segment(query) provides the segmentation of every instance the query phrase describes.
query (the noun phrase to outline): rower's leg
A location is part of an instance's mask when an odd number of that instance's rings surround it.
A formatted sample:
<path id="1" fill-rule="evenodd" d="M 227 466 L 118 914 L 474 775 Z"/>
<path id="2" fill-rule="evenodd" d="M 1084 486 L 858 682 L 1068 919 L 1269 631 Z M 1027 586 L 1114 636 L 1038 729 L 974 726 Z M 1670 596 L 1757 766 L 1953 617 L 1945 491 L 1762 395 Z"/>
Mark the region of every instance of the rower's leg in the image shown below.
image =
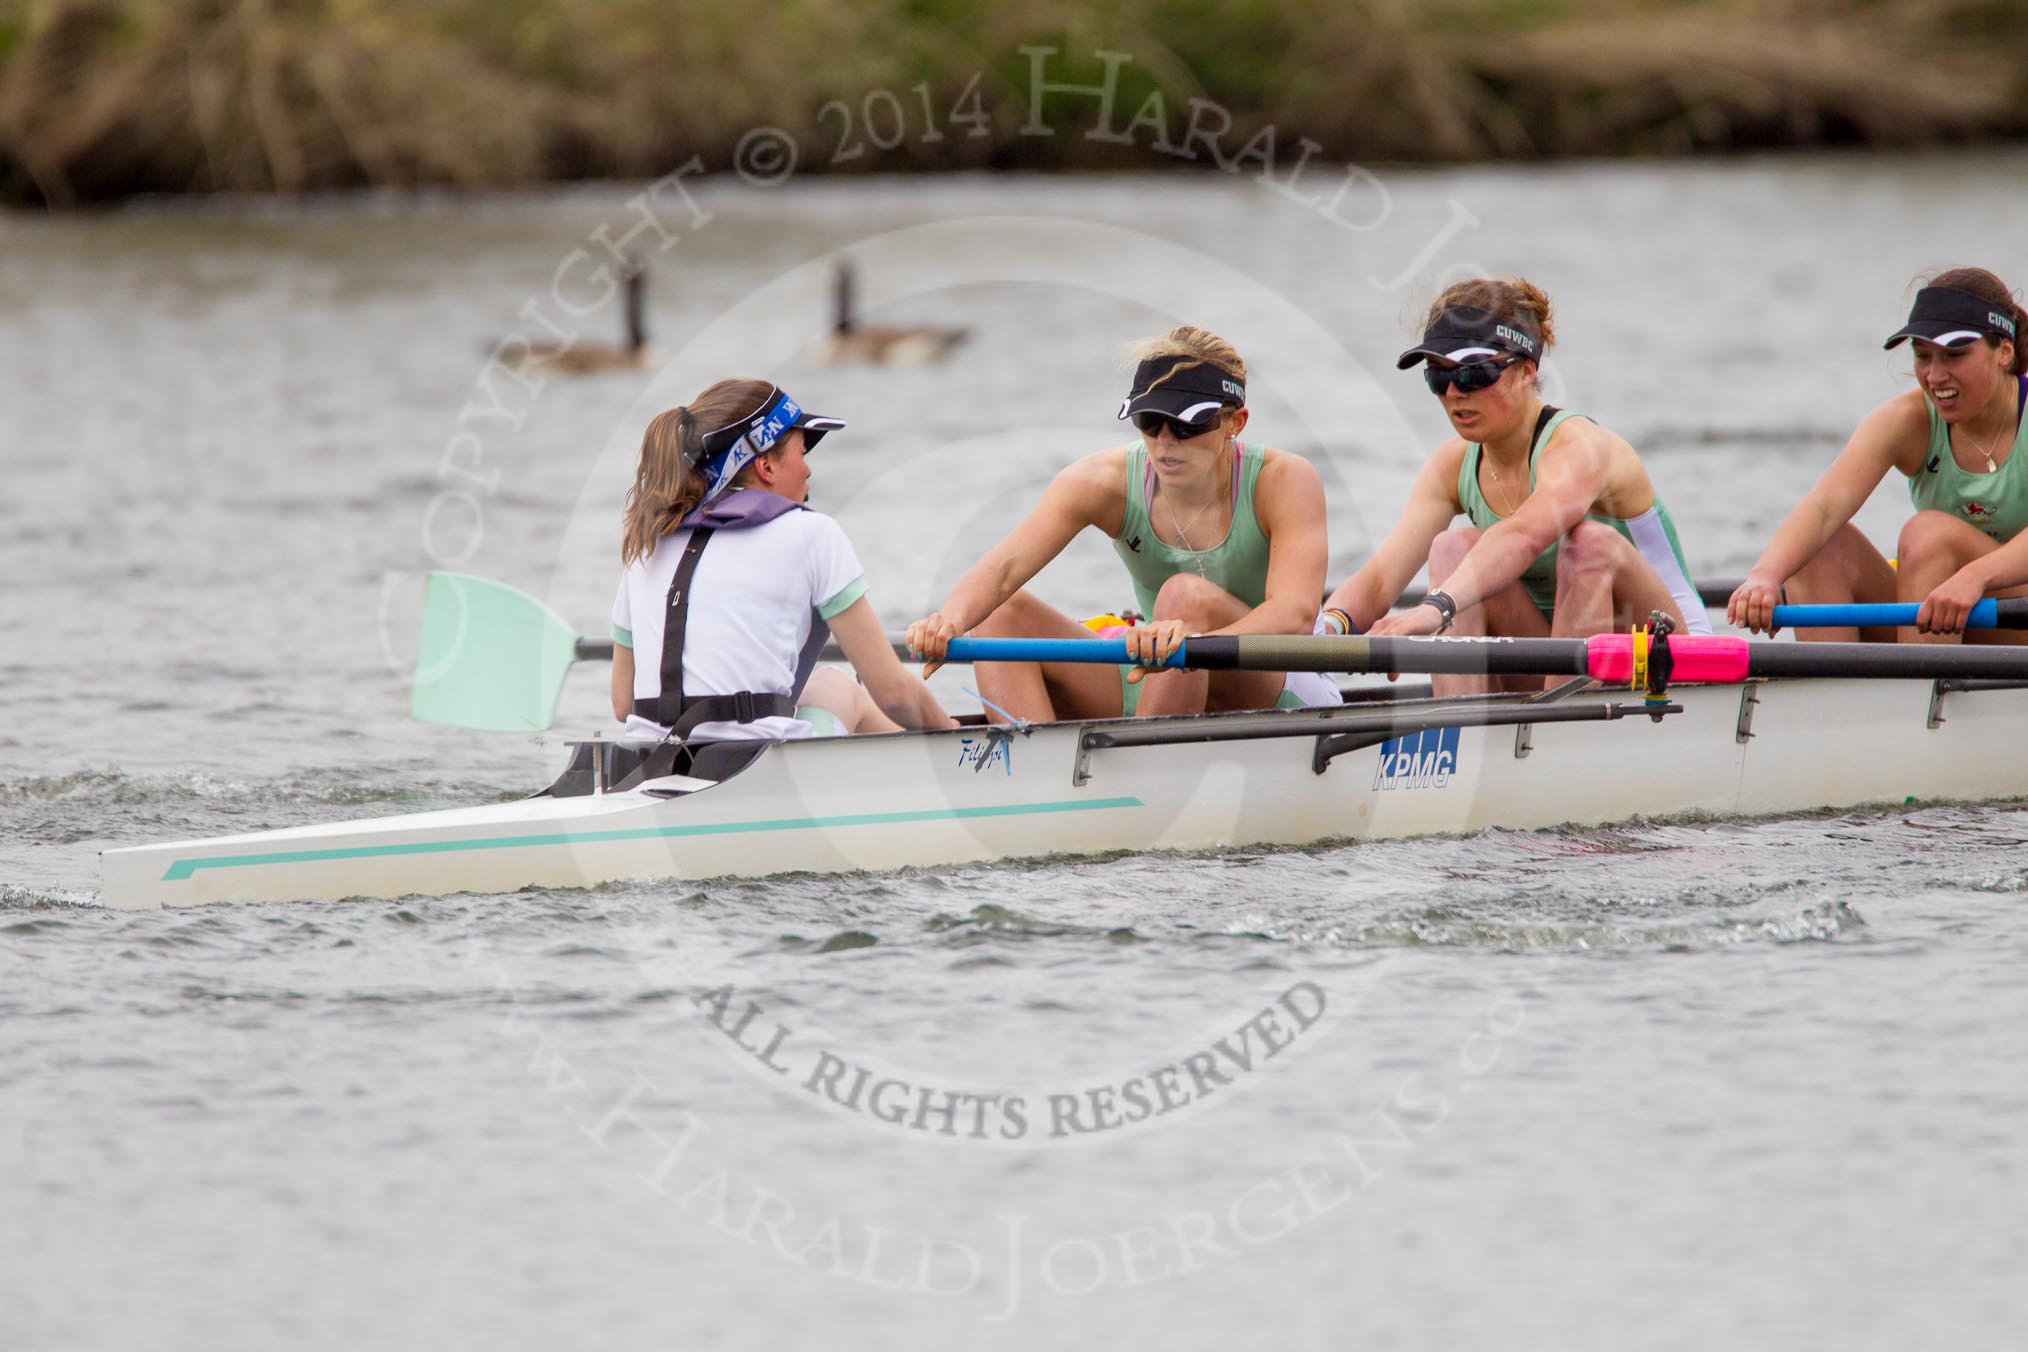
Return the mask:
<path id="1" fill-rule="evenodd" d="M 1672 617 L 1680 634 L 1687 625 L 1681 607 L 1655 570 L 1628 539 L 1609 526 L 1594 521 L 1580 522 L 1561 542 L 1558 555 L 1556 603 L 1552 636 L 1567 638 L 1582 638 L 1644 624 L 1657 609 Z"/>
<path id="2" fill-rule="evenodd" d="M 1137 715 L 1160 716 L 1218 710 L 1271 708 L 1280 697 L 1286 674 L 1273 672 L 1172 670 L 1152 673 L 1142 678 Z M 1165 581 L 1156 597 L 1153 619 L 1182 621 L 1193 634 L 1219 629 L 1242 618 L 1251 608 L 1222 588 L 1195 574 L 1175 574 Z"/>
<path id="3" fill-rule="evenodd" d="M 822 667 L 813 671 L 798 700 L 799 705 L 820 708 L 831 714 L 846 734 L 899 731 L 901 727 L 884 713 L 863 686 L 846 671 L 836 667 Z"/>
<path id="4" fill-rule="evenodd" d="M 1897 545 L 1896 591 L 1901 602 L 1920 602 L 1934 589 L 1970 562 L 1994 552 L 1999 544 L 1970 524 L 1944 512 L 1927 510 L 1916 513 L 1903 527 Z M 1922 634 L 1911 626 L 1898 630 L 1899 642 L 1933 644 L 1962 642 L 1963 635 Z M 2021 641 L 2012 634 L 2001 636 L 2001 641 Z"/>
<path id="5" fill-rule="evenodd" d="M 1786 601 L 1791 604 L 1884 604 L 1897 599 L 1897 572 L 1858 528 L 1849 523 L 1839 529 L 1817 554 L 1785 584 Z M 1845 642 L 1892 642 L 1896 637 L 1895 629 L 1838 627 L 1797 630 L 1796 637 L 1802 641 Z"/>
<path id="6" fill-rule="evenodd" d="M 1076 718 L 1120 717 L 1123 703 L 1117 666 L 1083 663 L 984 662 L 975 664 L 976 688 L 981 696 L 1014 717 L 1039 722 Z M 1097 638 L 1087 628 L 1022 589 L 971 631 L 981 637 Z M 1000 717 L 989 707 L 988 719 Z"/>
<path id="7" fill-rule="evenodd" d="M 1449 632 L 1461 636 L 1548 637 L 1550 624 L 1518 581 L 1459 611 Z M 1439 590 L 1483 533 L 1476 528 L 1462 527 L 1444 532 L 1432 545 L 1428 567 L 1432 585 Z M 1475 695 L 1503 689 L 1541 689 L 1544 682 L 1534 677 L 1497 677 L 1438 674 L 1431 677 L 1434 696 Z"/>

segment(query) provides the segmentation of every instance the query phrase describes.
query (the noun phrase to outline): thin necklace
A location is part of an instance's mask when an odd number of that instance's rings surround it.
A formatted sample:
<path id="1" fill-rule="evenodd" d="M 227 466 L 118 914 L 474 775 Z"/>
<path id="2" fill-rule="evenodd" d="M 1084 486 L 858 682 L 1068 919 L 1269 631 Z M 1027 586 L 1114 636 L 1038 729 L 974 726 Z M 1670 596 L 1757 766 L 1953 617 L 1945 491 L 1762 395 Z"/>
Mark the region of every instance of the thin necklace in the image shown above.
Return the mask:
<path id="1" fill-rule="evenodd" d="M 1482 445 L 1482 459 L 1495 486 L 1499 489 L 1504 509 L 1500 514 L 1503 518 L 1513 515 L 1514 509 L 1498 473 L 1497 468 L 1490 457 L 1485 454 Z"/>
<path id="2" fill-rule="evenodd" d="M 1187 528 L 1181 521 L 1171 499 L 1165 493 L 1161 497 L 1172 520 L 1172 527 L 1176 530 L 1181 548 L 1191 554 L 1190 562 L 1201 578 L 1205 578 L 1206 574 L 1199 556 L 1202 552 L 1190 543 L 1188 529 L 1194 527 L 1210 507 L 1223 502 L 1222 484 L 1220 491 L 1208 502 L 1197 509 Z"/>
<path id="3" fill-rule="evenodd" d="M 1987 473 L 1997 473 L 1998 467 L 1991 453 L 1991 447 L 1998 444 L 2005 429 L 2004 423 L 2000 430 L 1996 432 L 1987 444 L 1981 445 L 1970 433 L 1968 427 L 1965 427 L 1967 439 L 1973 441 L 1974 447 L 1985 460 L 1987 467 Z"/>

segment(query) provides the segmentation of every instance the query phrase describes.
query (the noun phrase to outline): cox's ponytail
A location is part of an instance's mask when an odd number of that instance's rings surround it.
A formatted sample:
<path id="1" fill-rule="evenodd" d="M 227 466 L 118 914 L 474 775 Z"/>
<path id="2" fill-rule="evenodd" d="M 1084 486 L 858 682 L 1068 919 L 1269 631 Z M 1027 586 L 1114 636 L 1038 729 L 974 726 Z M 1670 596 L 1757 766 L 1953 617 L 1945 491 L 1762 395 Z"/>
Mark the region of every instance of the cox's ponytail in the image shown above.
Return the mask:
<path id="1" fill-rule="evenodd" d="M 715 382 L 688 405 L 658 413 L 644 432 L 634 483 L 627 494 L 623 515 L 622 566 L 650 556 L 658 542 L 676 529 L 702 499 L 708 485 L 699 465 L 705 436 L 752 413 L 764 403 L 774 388 L 765 381 L 734 379 Z"/>

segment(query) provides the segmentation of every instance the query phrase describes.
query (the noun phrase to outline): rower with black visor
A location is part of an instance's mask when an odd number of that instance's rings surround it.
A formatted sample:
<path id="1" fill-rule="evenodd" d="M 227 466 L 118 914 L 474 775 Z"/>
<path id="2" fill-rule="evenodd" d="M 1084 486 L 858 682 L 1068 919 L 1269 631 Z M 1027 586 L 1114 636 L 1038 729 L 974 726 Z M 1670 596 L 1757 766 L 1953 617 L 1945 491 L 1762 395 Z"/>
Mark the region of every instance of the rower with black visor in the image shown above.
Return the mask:
<path id="1" fill-rule="evenodd" d="M 1539 369 L 1553 342 L 1550 301 L 1540 289 L 1520 278 L 1475 278 L 1451 285 L 1428 307 L 1421 340 L 1398 357 L 1399 370 L 1423 364 L 1426 387 L 1439 398 L 1453 434 L 1425 461 L 1397 523 L 1368 562 L 1337 588 L 1327 602 L 1326 621 L 1334 631 L 1410 636 L 1439 634 L 1578 637 L 1623 628 L 1659 609 L 1683 631 L 1708 634 L 1711 627 L 1687 568 L 1673 522 L 1639 456 L 1624 439 L 1586 416 L 1549 406 L 1540 396 Z M 1420 605 L 1390 616 L 1394 601 L 1426 564 L 1431 586 Z M 1481 693 L 1497 683 L 1486 677 L 1439 676 L 1437 694 Z M 1515 688 L 1540 688 L 1535 677 L 1496 682 Z"/>
<path id="2" fill-rule="evenodd" d="M 1967 631 L 1969 613 L 1986 596 L 2028 596 L 2028 415 L 2028 316 L 2011 288 L 1987 268 L 1954 267 L 1926 279 L 1916 291 L 1906 322 L 1885 340 L 1885 349 L 1908 345 L 1914 387 L 1896 393 L 1861 419 L 1845 446 L 1783 522 L 1727 604 L 1731 621 L 1750 630 L 1770 630 L 1776 604 L 1916 603 L 1916 625 L 1906 629 L 1816 628 L 1797 632 L 1805 641 L 2024 642 L 2028 632 L 2004 629 Z M 1893 564 L 1852 519 L 1892 470 L 1906 479 L 1913 508 L 1895 540 Z"/>
<path id="3" fill-rule="evenodd" d="M 1202 634 L 1308 634 L 1315 633 L 1327 559 L 1326 526 L 1321 480 L 1310 463 L 1289 452 L 1241 439 L 1249 420 L 1246 364 L 1229 343 L 1199 328 L 1184 326 L 1140 345 L 1130 386 L 1117 414 L 1140 434 L 1135 441 L 1084 456 L 1057 474 L 1035 509 L 956 583 L 942 607 L 909 627 L 908 645 L 929 660 L 939 659 L 956 636 L 1120 638 L 1137 664 L 1160 663 L 1187 637 Z M 1151 671 L 1145 664 L 1116 668 L 1078 663 L 979 663 L 979 692 L 997 711 L 1034 721 L 1335 704 L 1342 698 L 1332 681 L 1314 673 Z M 1082 623 L 1027 591 L 1026 584 L 1087 526 L 1108 536 L 1130 577 L 1138 616 L 1105 615 Z"/>

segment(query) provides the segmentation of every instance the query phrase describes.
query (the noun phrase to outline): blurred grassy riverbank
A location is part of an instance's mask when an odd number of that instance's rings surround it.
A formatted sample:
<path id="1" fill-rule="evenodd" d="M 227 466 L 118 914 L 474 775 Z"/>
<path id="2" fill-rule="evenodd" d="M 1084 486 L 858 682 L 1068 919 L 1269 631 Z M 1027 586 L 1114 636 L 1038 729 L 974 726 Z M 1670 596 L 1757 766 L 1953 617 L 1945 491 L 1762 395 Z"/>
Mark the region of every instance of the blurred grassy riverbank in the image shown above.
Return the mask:
<path id="1" fill-rule="evenodd" d="M 587 0 L 572 6 L 526 0 L 0 0 L 0 202 L 78 205 L 143 193 L 300 191 L 365 186 L 491 186 L 589 178 L 661 176 L 697 158 L 706 173 L 748 162 L 754 128 L 779 128 L 768 173 L 792 147 L 795 173 L 994 168 L 1120 168 L 1219 161 L 1282 174 L 1298 159 L 1400 161 L 1642 154 L 1841 144 L 1907 146 L 2028 135 L 2028 4 L 2016 0 L 1242 0 L 1121 0 L 1107 9 L 970 0 L 798 0 L 759 7 L 728 0 Z"/>

